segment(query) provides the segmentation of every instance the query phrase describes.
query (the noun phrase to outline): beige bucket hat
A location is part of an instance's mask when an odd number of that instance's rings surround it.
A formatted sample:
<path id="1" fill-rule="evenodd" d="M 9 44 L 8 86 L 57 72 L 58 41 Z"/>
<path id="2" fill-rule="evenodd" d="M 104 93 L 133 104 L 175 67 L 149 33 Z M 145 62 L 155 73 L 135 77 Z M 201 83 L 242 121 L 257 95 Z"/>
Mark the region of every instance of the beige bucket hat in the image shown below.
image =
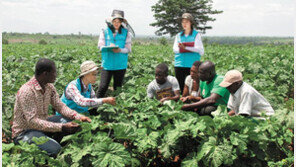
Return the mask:
<path id="1" fill-rule="evenodd" d="M 80 67 L 81 73 L 79 77 L 80 77 L 87 74 L 97 70 L 100 68 L 92 61 L 86 61 L 82 63 Z"/>
<path id="2" fill-rule="evenodd" d="M 228 71 L 225 75 L 225 76 L 223 80 L 219 85 L 219 86 L 223 87 L 227 87 L 234 83 L 238 81 L 242 81 L 243 80 L 242 73 L 237 70 L 232 70 Z"/>

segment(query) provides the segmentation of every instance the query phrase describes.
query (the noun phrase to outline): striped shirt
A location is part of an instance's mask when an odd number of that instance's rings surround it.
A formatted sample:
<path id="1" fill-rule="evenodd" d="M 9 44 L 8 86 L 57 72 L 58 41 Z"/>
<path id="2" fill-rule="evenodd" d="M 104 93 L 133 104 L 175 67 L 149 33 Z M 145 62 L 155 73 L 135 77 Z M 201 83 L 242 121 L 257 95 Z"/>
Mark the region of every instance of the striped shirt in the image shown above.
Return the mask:
<path id="1" fill-rule="evenodd" d="M 83 96 L 82 96 L 80 92 L 76 86 L 74 82 L 72 84 L 72 82 L 67 86 L 65 94 L 66 98 L 73 100 L 76 104 L 82 107 L 95 107 L 102 104 L 102 99 L 96 98 L 95 93 L 93 89 L 91 91 L 91 98 L 86 98 Z M 89 90 L 87 89 L 89 88 L 85 86 L 83 82 L 81 82 L 85 91 Z"/>
<path id="2" fill-rule="evenodd" d="M 48 132 L 57 132 L 62 131 L 62 123 L 55 123 L 47 121 L 49 116 L 48 111 L 49 103 L 59 112 L 64 116 L 71 119 L 80 119 L 81 115 L 67 107 L 64 103 L 62 103 L 56 90 L 53 84 L 49 83 L 45 85 L 45 89 L 44 91 L 34 76 L 26 83 L 21 87 L 17 93 L 16 98 L 14 109 L 14 116 L 12 128 L 12 138 L 16 137 L 22 132 L 26 130 L 32 129 L 37 130 Z"/>

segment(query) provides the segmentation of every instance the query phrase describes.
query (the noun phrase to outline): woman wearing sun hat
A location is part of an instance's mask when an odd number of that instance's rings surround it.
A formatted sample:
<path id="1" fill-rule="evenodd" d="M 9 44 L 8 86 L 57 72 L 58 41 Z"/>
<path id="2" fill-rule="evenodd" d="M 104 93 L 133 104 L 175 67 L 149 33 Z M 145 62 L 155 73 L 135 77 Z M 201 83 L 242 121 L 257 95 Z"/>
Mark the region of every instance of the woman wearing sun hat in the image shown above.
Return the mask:
<path id="1" fill-rule="evenodd" d="M 114 97 L 102 98 L 96 98 L 95 93 L 92 87 L 92 84 L 95 84 L 98 72 L 98 66 L 92 61 L 86 61 L 81 64 L 80 70 L 81 68 L 81 73 L 78 78 L 71 82 L 67 85 L 63 94 L 61 98 L 61 101 L 67 105 L 70 108 L 80 113 L 84 114 L 89 113 L 89 107 L 96 107 L 104 103 L 115 105 L 115 99 Z M 57 115 L 61 115 L 58 112 Z"/>
<path id="2" fill-rule="evenodd" d="M 124 17 L 124 12 L 119 10 L 113 10 L 112 14 L 110 18 L 106 20 L 107 26 L 100 34 L 98 42 L 98 48 L 100 49 L 102 57 L 102 65 L 103 69 L 102 69 L 99 89 L 97 93 L 97 97 L 104 97 L 107 90 L 110 82 L 113 76 L 113 87 L 115 91 L 117 87 L 121 87 L 122 85 L 128 62 L 128 55 L 131 51 L 131 36 L 135 34 L 132 29 L 129 25 L 127 21 Z M 106 46 L 117 46 L 120 48 L 107 50 L 102 49 Z"/>
<path id="3" fill-rule="evenodd" d="M 192 65 L 195 61 L 200 61 L 200 57 L 204 54 L 204 50 L 202 42 L 200 33 L 196 30 L 193 28 L 194 24 L 194 20 L 193 16 L 189 13 L 184 13 L 182 16 L 181 22 L 182 26 L 182 31 L 176 35 L 173 50 L 175 54 L 175 74 L 180 86 L 182 92 L 184 88 L 184 84 L 186 76 L 190 75 L 190 69 Z"/>

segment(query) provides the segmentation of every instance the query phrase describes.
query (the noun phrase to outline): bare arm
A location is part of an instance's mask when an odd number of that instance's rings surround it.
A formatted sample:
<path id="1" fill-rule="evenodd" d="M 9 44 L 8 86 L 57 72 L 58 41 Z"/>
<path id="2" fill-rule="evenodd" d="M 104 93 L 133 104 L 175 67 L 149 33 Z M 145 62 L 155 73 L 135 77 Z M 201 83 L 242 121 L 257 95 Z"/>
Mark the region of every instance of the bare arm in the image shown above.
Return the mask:
<path id="1" fill-rule="evenodd" d="M 232 110 L 228 112 L 229 117 L 230 116 L 234 116 L 235 115 L 235 111 L 233 110 Z"/>
<path id="2" fill-rule="evenodd" d="M 207 105 L 216 103 L 216 102 L 221 96 L 215 93 L 212 93 L 211 96 L 207 97 L 208 98 L 203 99 L 198 102 L 190 104 L 186 104 L 182 106 L 182 110 L 190 110 L 198 108 L 201 108 Z"/>
<path id="3" fill-rule="evenodd" d="M 189 88 L 185 83 L 184 87 L 182 97 L 185 97 L 189 95 Z"/>
<path id="4" fill-rule="evenodd" d="M 190 98 L 189 91 L 189 87 L 185 84 L 184 86 L 183 93 L 182 97 L 180 99 L 183 103 L 188 102 L 189 102 L 189 96 Z"/>
<path id="5" fill-rule="evenodd" d="M 179 100 L 180 96 L 180 92 L 181 91 L 177 90 L 175 91 L 174 92 L 175 96 L 171 97 L 166 97 L 161 99 L 160 102 L 163 102 L 167 100 L 172 100 L 176 101 Z"/>

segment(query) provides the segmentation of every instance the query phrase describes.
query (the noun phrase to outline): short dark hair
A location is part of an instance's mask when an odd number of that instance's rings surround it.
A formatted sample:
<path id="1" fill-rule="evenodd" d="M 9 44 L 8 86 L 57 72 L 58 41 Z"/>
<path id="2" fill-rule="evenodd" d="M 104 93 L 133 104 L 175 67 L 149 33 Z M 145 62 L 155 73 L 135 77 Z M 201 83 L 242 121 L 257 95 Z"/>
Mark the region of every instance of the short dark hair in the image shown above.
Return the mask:
<path id="1" fill-rule="evenodd" d="M 199 69 L 201 69 L 201 68 L 206 71 L 211 73 L 212 75 L 216 74 L 215 69 L 215 64 L 213 62 L 209 61 L 205 61 L 200 65 Z"/>
<path id="2" fill-rule="evenodd" d="M 159 69 L 166 74 L 168 74 L 168 66 L 164 63 L 162 63 L 158 65 L 157 64 L 156 69 Z"/>
<path id="3" fill-rule="evenodd" d="M 195 61 L 192 66 L 196 66 L 194 67 L 199 68 L 199 66 L 203 63 L 200 61 Z"/>
<path id="4" fill-rule="evenodd" d="M 41 74 L 46 71 L 46 72 L 50 72 L 55 69 L 55 65 L 54 61 L 53 61 L 49 59 L 44 58 L 40 58 L 36 64 L 35 69 L 35 76 L 39 76 Z"/>

